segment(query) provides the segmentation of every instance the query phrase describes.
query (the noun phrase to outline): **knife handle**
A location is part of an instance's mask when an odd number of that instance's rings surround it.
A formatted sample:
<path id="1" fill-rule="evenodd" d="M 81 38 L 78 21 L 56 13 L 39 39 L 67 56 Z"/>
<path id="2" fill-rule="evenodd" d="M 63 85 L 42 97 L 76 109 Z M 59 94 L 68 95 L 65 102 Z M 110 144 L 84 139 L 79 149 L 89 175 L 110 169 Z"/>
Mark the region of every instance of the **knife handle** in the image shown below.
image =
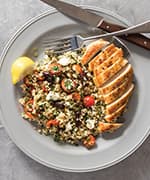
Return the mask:
<path id="1" fill-rule="evenodd" d="M 146 49 L 150 50 L 150 38 L 147 37 L 141 34 L 132 34 L 128 35 L 123 35 L 119 36 L 119 37 L 140 46 Z M 118 31 L 124 29 L 126 29 L 126 27 L 120 25 L 114 24 L 104 21 L 97 27 L 100 28 L 108 32 L 113 32 Z"/>

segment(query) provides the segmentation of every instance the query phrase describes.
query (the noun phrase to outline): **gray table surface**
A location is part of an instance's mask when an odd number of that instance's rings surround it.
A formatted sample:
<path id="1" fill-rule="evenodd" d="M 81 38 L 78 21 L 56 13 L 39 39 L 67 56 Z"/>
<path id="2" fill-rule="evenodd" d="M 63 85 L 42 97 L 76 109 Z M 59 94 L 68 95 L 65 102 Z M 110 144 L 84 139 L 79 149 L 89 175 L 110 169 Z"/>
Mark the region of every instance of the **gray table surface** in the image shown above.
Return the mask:
<path id="1" fill-rule="evenodd" d="M 34 161 L 21 152 L 11 140 L 0 123 L 0 180 L 26 180 L 24 179 L 33 180 L 47 180 L 45 179 L 64 180 L 62 179 L 68 180 L 72 179 L 74 180 L 78 180 L 83 178 L 89 180 L 91 179 L 96 180 L 100 179 L 107 180 L 105 179 L 118 180 L 134 179 L 139 180 L 150 180 L 150 136 L 137 151 L 128 158 L 120 163 L 114 166 L 100 171 L 89 173 L 70 173 L 62 172 L 52 169 L 45 167 Z M 0 53 L 9 39 L 21 25 L 23 25 L 25 22 L 39 14 L 51 8 L 37 0 L 4 0 L 0 0 Z M 76 4 L 95 5 L 100 7 L 114 11 L 134 24 L 142 22 L 146 20 L 150 19 L 150 0 L 110 0 L 65 0 L 68 2 L 72 2 Z"/>

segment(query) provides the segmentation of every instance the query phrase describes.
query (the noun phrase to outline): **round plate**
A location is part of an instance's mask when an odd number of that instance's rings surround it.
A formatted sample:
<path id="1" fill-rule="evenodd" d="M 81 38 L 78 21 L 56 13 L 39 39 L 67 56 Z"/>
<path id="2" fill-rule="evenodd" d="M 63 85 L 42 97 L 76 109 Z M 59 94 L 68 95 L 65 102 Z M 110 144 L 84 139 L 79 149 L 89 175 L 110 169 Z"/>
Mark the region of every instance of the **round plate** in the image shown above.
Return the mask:
<path id="1" fill-rule="evenodd" d="M 56 11 L 49 11 L 35 18 L 23 26 L 10 41 L 3 52 L 1 59 L 0 80 L 1 84 L 0 99 L 0 106 L 3 118 L 2 122 L 11 138 L 22 151 L 35 160 L 49 167 L 61 170 L 67 171 L 82 172 L 93 171 L 111 166 L 119 162 L 124 159 L 136 150 L 142 143 L 149 134 L 150 122 L 148 118 L 150 115 L 149 107 L 148 105 L 150 101 L 150 86 L 147 82 L 149 81 L 149 69 L 150 65 L 149 56 L 149 52 L 132 44 L 125 42 L 132 54 L 132 64 L 134 69 L 136 84 L 134 94 L 130 101 L 127 113 L 125 115 L 126 121 L 125 125 L 113 134 L 106 134 L 102 137 L 98 138 L 97 143 L 97 147 L 91 150 L 88 150 L 83 147 L 77 147 L 69 145 L 60 145 L 52 140 L 50 137 L 43 136 L 37 133 L 28 122 L 23 120 L 21 116 L 18 100 L 20 94 L 17 87 L 12 85 L 10 71 L 11 65 L 16 58 L 26 53 L 30 53 L 31 47 L 38 46 L 39 38 L 44 37 L 48 34 L 53 38 L 56 37 L 62 37 L 70 35 L 89 31 L 86 27 L 73 21 Z M 108 11 L 91 7 L 84 6 L 84 8 L 89 9 L 103 16 L 112 22 L 116 22 L 120 24 L 127 25 L 127 22 L 120 17 Z"/>

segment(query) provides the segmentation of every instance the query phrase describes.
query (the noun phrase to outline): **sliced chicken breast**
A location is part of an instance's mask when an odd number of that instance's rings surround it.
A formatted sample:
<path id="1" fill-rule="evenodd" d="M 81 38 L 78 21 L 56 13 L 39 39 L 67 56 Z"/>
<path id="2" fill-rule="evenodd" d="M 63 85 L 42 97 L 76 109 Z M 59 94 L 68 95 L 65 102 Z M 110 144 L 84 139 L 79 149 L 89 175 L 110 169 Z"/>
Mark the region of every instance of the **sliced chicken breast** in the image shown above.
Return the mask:
<path id="1" fill-rule="evenodd" d="M 110 79 L 122 69 L 128 62 L 126 59 L 120 58 L 113 64 L 113 65 L 108 68 L 102 73 L 97 76 L 95 76 L 98 82 L 98 87 L 100 87 Z"/>
<path id="2" fill-rule="evenodd" d="M 116 100 L 123 95 L 130 85 L 131 85 L 132 81 L 132 77 L 128 79 L 127 80 L 122 82 L 122 84 L 115 89 L 110 92 L 110 93 L 102 95 L 101 98 L 105 103 L 105 104 L 109 104 Z"/>
<path id="3" fill-rule="evenodd" d="M 120 123 L 108 123 L 100 122 L 98 127 L 98 131 L 101 133 L 106 132 L 112 132 L 116 130 L 122 126 L 124 124 Z"/>
<path id="4" fill-rule="evenodd" d="M 105 116 L 105 120 L 108 122 L 115 122 L 118 117 L 125 111 L 127 104 L 126 102 L 124 105 L 123 105 L 113 113 Z"/>
<path id="5" fill-rule="evenodd" d="M 108 57 L 110 58 L 108 58 L 102 63 L 94 68 L 94 76 L 96 76 L 104 71 L 115 63 L 119 58 L 123 57 L 123 53 L 122 49 L 118 48 L 116 48 L 116 51 L 110 56 Z"/>
<path id="6" fill-rule="evenodd" d="M 102 63 L 103 62 L 115 52 L 117 48 L 116 48 L 114 44 L 112 44 L 108 45 L 105 49 L 104 47 L 104 50 L 101 52 L 89 62 L 89 71 L 93 71 L 94 70 L 94 66 L 95 67 Z"/>
<path id="7" fill-rule="evenodd" d="M 131 64 L 128 64 L 125 68 L 120 71 L 119 72 L 116 76 L 112 77 L 114 78 L 112 79 L 106 83 L 103 87 L 99 88 L 100 95 L 101 94 L 107 94 L 111 92 L 123 83 L 124 82 L 129 80 L 127 79 L 132 79 L 133 74 L 133 70 Z M 96 83 L 98 87 L 99 83 L 95 80 L 95 85 Z"/>
<path id="8" fill-rule="evenodd" d="M 93 81 L 96 87 L 99 87 L 100 86 L 99 83 L 98 79 L 95 77 L 93 77 Z"/>
<path id="9" fill-rule="evenodd" d="M 134 84 L 131 84 L 131 85 L 127 90 L 122 96 L 112 103 L 106 106 L 106 109 L 105 114 L 108 115 L 112 114 L 113 113 L 118 109 L 124 104 L 127 103 L 130 96 L 134 88 Z"/>
<path id="10" fill-rule="evenodd" d="M 90 61 L 88 60 L 90 60 L 104 47 L 109 44 L 109 42 L 102 39 L 100 39 L 91 43 L 87 46 L 86 51 L 83 56 L 81 60 L 81 63 L 84 65 Z"/>

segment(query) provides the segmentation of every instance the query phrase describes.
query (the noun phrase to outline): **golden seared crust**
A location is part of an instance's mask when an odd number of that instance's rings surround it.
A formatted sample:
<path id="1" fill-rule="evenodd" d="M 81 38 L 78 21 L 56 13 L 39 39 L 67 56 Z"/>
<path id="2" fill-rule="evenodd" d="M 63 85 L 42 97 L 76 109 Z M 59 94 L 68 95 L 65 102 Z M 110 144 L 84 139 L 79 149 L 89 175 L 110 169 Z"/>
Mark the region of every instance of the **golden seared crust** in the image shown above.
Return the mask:
<path id="1" fill-rule="evenodd" d="M 109 93 L 104 95 L 102 95 L 102 98 L 105 102 L 105 104 L 109 104 L 113 102 L 123 95 L 130 85 L 131 85 L 132 81 L 132 75 L 130 78 L 125 81 L 122 81 L 122 84 L 115 89 Z"/>
<path id="2" fill-rule="evenodd" d="M 127 103 L 130 96 L 134 88 L 134 84 L 131 84 L 131 85 L 128 89 L 122 96 L 112 103 L 106 106 L 105 114 L 108 115 L 113 113 L 118 109 L 124 104 Z"/>
<path id="3" fill-rule="evenodd" d="M 122 126 L 124 124 L 120 123 L 108 123 L 100 122 L 98 127 L 98 131 L 101 133 L 106 132 L 112 132 L 116 130 Z"/>
<path id="4" fill-rule="evenodd" d="M 116 62 L 102 73 L 100 74 L 96 77 L 98 81 L 99 85 L 100 88 L 104 83 L 105 83 L 116 74 L 129 62 L 125 59 L 121 58 L 119 58 Z"/>
<path id="5" fill-rule="evenodd" d="M 132 79 L 133 77 L 133 70 L 131 64 L 128 64 L 123 71 L 117 74 L 117 77 L 116 77 L 111 81 L 107 84 L 101 88 L 99 88 L 100 93 L 102 94 L 106 94 L 111 92 L 123 83 L 123 81 L 128 81 L 128 79 Z"/>
<path id="6" fill-rule="evenodd" d="M 98 77 L 93 77 L 93 81 L 96 87 L 99 87 L 99 82 L 97 78 Z"/>
<path id="7" fill-rule="evenodd" d="M 118 48 L 116 48 L 116 51 L 110 56 L 108 57 L 110 58 L 106 58 L 108 59 L 104 61 L 104 62 L 97 66 L 95 66 L 94 71 L 94 76 L 96 76 L 104 71 L 115 63 L 119 58 L 123 57 L 123 53 L 122 49 Z"/>
<path id="8" fill-rule="evenodd" d="M 111 92 L 115 89 L 122 84 L 122 82 L 128 81 L 128 79 L 132 79 L 133 77 L 133 70 L 131 64 L 129 64 L 125 67 L 124 71 L 123 71 L 119 74 L 118 75 L 116 78 L 101 88 L 99 88 L 100 95 L 101 94 L 106 94 Z M 97 84 L 98 86 L 98 83 Z"/>
<path id="9" fill-rule="evenodd" d="M 108 45 L 102 52 L 101 52 L 94 58 L 89 62 L 89 71 L 93 71 L 95 69 L 93 68 L 97 66 L 106 60 L 107 58 L 111 56 L 116 49 L 115 45 L 113 44 Z"/>
<path id="10" fill-rule="evenodd" d="M 106 51 L 102 51 L 104 52 L 101 52 L 94 58 L 89 62 L 89 71 L 93 71 L 95 69 L 93 68 L 105 61 L 108 57 L 108 53 Z"/>
<path id="11" fill-rule="evenodd" d="M 113 122 L 125 111 L 127 104 L 126 102 L 124 105 L 123 105 L 113 113 L 105 116 L 105 120 L 108 122 Z"/>
<path id="12" fill-rule="evenodd" d="M 90 59 L 94 57 L 94 55 L 96 55 L 102 48 L 108 44 L 109 44 L 109 42 L 102 39 L 100 39 L 98 40 L 93 42 L 89 45 L 87 47 L 86 51 L 83 56 L 81 60 L 82 65 L 84 65 L 89 62 Z"/>

